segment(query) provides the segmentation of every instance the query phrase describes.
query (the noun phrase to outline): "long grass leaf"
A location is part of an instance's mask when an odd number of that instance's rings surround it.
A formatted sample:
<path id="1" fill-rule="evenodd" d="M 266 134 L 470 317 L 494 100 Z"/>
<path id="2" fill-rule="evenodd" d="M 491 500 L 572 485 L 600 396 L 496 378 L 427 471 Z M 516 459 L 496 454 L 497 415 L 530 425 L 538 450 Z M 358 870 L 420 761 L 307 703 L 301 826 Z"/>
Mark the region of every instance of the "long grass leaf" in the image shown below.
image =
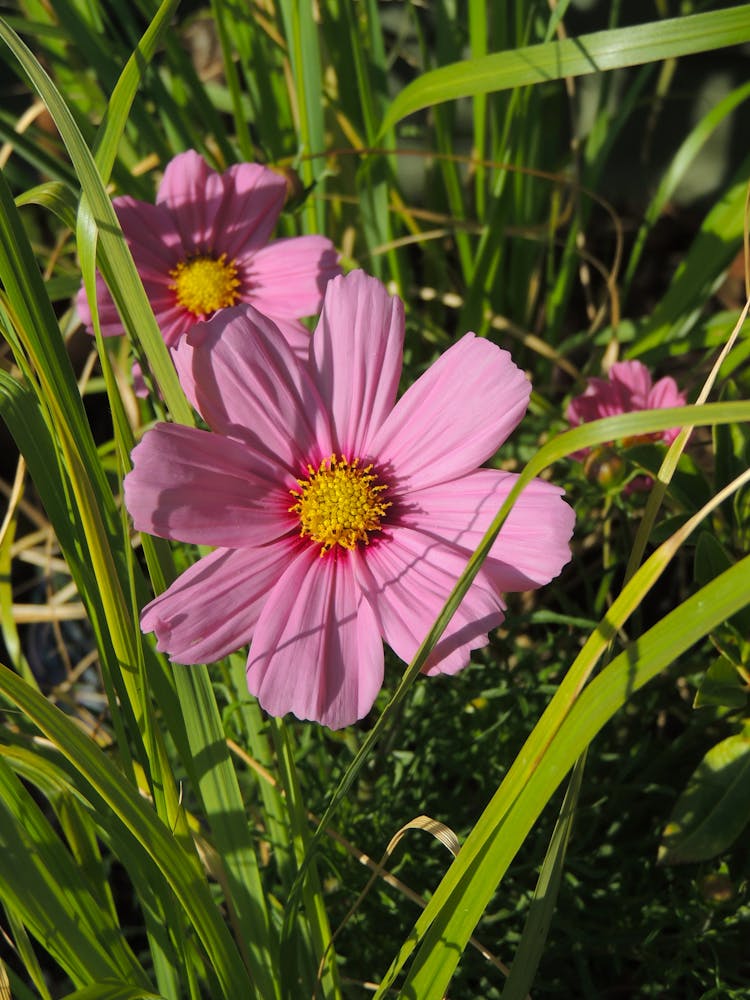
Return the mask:
<path id="1" fill-rule="evenodd" d="M 555 462 L 583 448 L 587 448 L 618 438 L 689 424 L 713 425 L 750 419 L 750 402 L 737 403 L 719 403 L 625 414 L 591 422 L 562 433 L 543 446 L 526 466 L 471 557 L 436 620 L 406 669 L 398 686 L 374 727 L 370 730 L 332 795 L 309 845 L 308 858 L 312 857 L 334 814 L 370 755 L 372 749 L 387 730 L 389 724 L 462 600 L 488 554 L 517 498 L 528 483 Z M 293 907 L 290 903 L 285 915 L 282 943 L 289 934 L 294 917 Z M 291 900 L 295 903 L 305 871 L 304 864 L 297 878 Z M 607 632 L 606 643 L 616 632 Z M 654 567 L 650 559 L 646 566 Z"/>
<path id="2" fill-rule="evenodd" d="M 453 887 L 446 897 L 437 891 L 418 922 L 426 932 L 416 929 L 406 945 L 409 952 L 418 939 L 421 943 L 404 985 L 402 995 L 419 997 L 423 1000 L 441 1000 L 461 954 L 497 883 L 547 802 L 572 765 L 596 735 L 630 697 L 690 647 L 750 601 L 750 555 L 696 593 L 631 644 L 606 667 L 582 693 L 554 735 L 548 741 L 543 756 L 535 762 L 525 786 L 511 802 L 502 801 L 502 786 L 482 816 L 493 827 L 488 835 L 484 824 L 476 826 L 444 881 Z M 403 965 L 401 955 L 375 995 L 383 997 L 394 972 Z"/>
<path id="3" fill-rule="evenodd" d="M 89 209 L 95 221 L 90 227 L 87 239 L 93 247 L 98 236 L 107 271 L 112 280 L 110 289 L 127 330 L 141 342 L 165 399 L 175 419 L 187 424 L 194 423 L 193 415 L 178 382 L 176 374 L 145 294 L 136 269 L 121 232 L 117 218 L 107 195 L 94 159 L 83 138 L 67 105 L 47 74 L 24 43 L 0 19 L 0 36 L 22 66 L 29 79 L 50 111 L 71 158 Z"/>
<path id="4" fill-rule="evenodd" d="M 133 834 L 162 873 L 194 927 L 210 959 L 226 998 L 253 997 L 255 992 L 226 926 L 215 905 L 207 884 L 197 877 L 193 864 L 170 832 L 132 786 L 122 780 L 122 776 L 102 752 L 61 712 L 4 666 L 0 665 L 0 693 L 19 708 L 59 749 L 125 827 Z"/>
<path id="5" fill-rule="evenodd" d="M 148 979 L 126 943 L 118 922 L 114 921 L 110 912 L 97 905 L 80 878 L 74 863 L 35 802 L 5 763 L 0 759 L 0 841 L 3 845 L 4 860 L 0 876 L 3 900 L 23 916 L 24 922 L 79 986 L 98 978 L 129 977 L 149 989 Z M 34 690 L 17 678 L 18 683 Z"/>
<path id="6" fill-rule="evenodd" d="M 446 101 L 572 77 L 587 75 L 741 44 L 750 40 L 750 5 L 744 4 L 737 7 L 673 18 L 520 48 L 457 63 L 426 73 L 408 85 L 395 97 L 382 122 L 381 133 L 409 114 Z"/>

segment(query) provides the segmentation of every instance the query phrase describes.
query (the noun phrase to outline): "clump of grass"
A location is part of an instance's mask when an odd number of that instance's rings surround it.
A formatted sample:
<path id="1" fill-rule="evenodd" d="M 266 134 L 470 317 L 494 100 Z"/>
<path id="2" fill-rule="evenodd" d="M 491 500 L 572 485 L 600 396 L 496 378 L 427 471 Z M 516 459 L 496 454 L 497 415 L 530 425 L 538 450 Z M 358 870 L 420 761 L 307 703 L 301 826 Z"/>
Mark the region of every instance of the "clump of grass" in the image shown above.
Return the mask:
<path id="1" fill-rule="evenodd" d="M 689 211 L 673 201 L 693 159 L 749 96 L 741 81 L 661 148 L 678 66 L 725 65 L 750 38 L 750 6 L 703 5 L 701 12 L 634 26 L 616 4 L 608 25 L 586 24 L 569 3 L 515 3 L 488 20 L 486 5 L 296 5 L 283 0 L 179 11 L 171 1 L 125 8 L 27 0 L 0 27 L 5 52 L 0 193 L 0 410 L 5 428 L 0 566 L 1 655 L 0 836 L 7 857 L 0 878 L 9 983 L 15 997 L 359 996 L 375 982 L 378 995 L 517 997 L 743 996 L 750 973 L 742 945 L 748 921 L 746 819 L 748 644 L 748 340 L 744 334 L 747 159 L 726 165 L 717 186 Z M 175 153 L 192 147 L 219 170 L 241 160 L 268 162 L 290 181 L 279 234 L 324 233 L 336 243 L 346 268 L 361 266 L 390 284 L 407 303 L 404 388 L 469 328 L 510 350 L 534 385 L 527 419 L 493 464 L 563 484 L 578 516 L 571 562 L 560 579 L 540 592 L 510 597 L 506 623 L 458 676 L 418 680 L 427 644 L 408 668 L 392 657 L 374 713 L 342 733 L 265 717 L 246 690 L 242 655 L 209 668 L 172 666 L 139 631 L 138 610 L 198 555 L 192 548 L 133 536 L 120 494 L 133 443 L 156 418 L 194 422 L 117 225 L 110 193 L 152 200 L 160 171 Z M 676 411 L 629 414 L 567 432 L 565 403 L 618 358 L 642 359 L 657 375 L 674 374 L 692 405 Z M 128 335 L 113 341 L 85 336 L 70 304 L 82 278 L 92 283 L 96 264 L 106 274 Z M 452 829 L 463 846 L 455 860 L 425 829 L 409 830 L 394 850 L 388 868 L 422 898 L 420 906 L 382 878 L 348 916 L 367 878 L 354 849 L 377 861 L 396 831 L 423 814 Z M 645 120 L 655 172 L 628 156 L 638 198 L 625 203 L 608 179 L 630 150 L 617 142 Z M 683 424 L 698 427 L 666 450 L 652 440 L 602 454 L 618 471 L 570 455 Z M 151 368 L 161 391 L 137 400 L 129 377 L 132 350 Z M 669 212 L 683 223 L 679 241 L 660 242 Z M 656 480 L 649 494 L 623 489 L 635 474 Z M 457 590 L 426 642 L 435 642 L 458 598 Z M 473 555 L 459 589 L 487 552 Z M 734 260 L 735 283 L 720 284 Z M 473 934 L 496 961 L 469 944 Z M 697 803 L 692 827 L 684 802 Z"/>

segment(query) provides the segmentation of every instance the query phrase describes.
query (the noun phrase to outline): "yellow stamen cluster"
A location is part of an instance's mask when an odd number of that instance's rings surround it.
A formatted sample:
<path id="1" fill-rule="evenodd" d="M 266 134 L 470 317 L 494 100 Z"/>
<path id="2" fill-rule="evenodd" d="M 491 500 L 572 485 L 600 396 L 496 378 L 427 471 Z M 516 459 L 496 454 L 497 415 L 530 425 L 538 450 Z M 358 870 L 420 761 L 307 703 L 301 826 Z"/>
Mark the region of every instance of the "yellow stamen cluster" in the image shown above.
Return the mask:
<path id="1" fill-rule="evenodd" d="M 179 262 L 168 274 L 174 279 L 169 288 L 175 292 L 179 304 L 184 308 L 197 317 L 209 316 L 219 309 L 234 305 L 239 299 L 240 280 L 237 276 L 237 269 L 233 261 L 228 261 L 226 253 L 217 258 L 206 255 L 196 255 Z"/>
<path id="2" fill-rule="evenodd" d="M 352 461 L 332 455 L 329 459 L 322 461 L 317 469 L 308 464 L 308 479 L 297 479 L 300 490 L 290 490 L 291 495 L 296 498 L 289 511 L 298 515 L 300 520 L 300 534 L 321 545 L 321 557 L 337 544 L 352 551 L 359 542 L 369 544 L 369 533 L 380 529 L 381 521 L 391 503 L 383 500 L 382 495 L 388 486 L 377 483 L 377 476 L 371 464 L 361 468 L 358 457 Z"/>

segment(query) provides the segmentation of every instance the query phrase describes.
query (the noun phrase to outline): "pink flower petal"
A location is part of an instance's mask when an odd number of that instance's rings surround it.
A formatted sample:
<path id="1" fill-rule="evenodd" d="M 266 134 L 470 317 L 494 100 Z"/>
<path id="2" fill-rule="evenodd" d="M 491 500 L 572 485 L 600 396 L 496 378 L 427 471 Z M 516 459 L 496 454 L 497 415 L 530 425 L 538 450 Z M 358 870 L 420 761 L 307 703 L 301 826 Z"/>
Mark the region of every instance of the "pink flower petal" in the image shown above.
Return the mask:
<path id="1" fill-rule="evenodd" d="M 611 385 L 621 390 L 623 398 L 628 401 L 625 407 L 626 411 L 645 409 L 652 386 L 651 374 L 644 364 L 638 361 L 624 361 L 614 363 L 611 367 L 608 374 Z"/>
<path id="2" fill-rule="evenodd" d="M 571 425 L 575 426 L 605 417 L 617 415 L 627 411 L 627 398 L 621 386 L 614 386 L 606 380 L 598 378 L 590 378 L 583 394 L 571 400 L 566 411 L 566 417 Z"/>
<path id="3" fill-rule="evenodd" d="M 635 360 L 616 363 L 611 367 L 608 380 L 591 378 L 583 394 L 571 400 L 566 413 L 568 421 L 574 426 L 604 417 L 630 412 L 685 405 L 686 396 L 678 390 L 675 380 L 669 377 L 661 379 L 652 385 L 652 375 L 643 363 Z M 679 428 L 673 428 L 655 436 L 670 444 L 679 432 Z M 632 482 L 627 492 L 649 488 L 650 480 L 642 478 L 635 486 Z M 581 459 L 588 455 L 589 448 L 571 454 L 572 458 Z"/>
<path id="4" fill-rule="evenodd" d="M 287 568 L 265 604 L 253 638 L 248 661 L 248 687 L 266 711 L 278 716 L 291 712 L 300 719 L 310 719 L 334 729 L 350 725 L 369 711 L 382 684 L 383 672 L 383 647 L 373 614 L 355 584 L 348 553 L 336 549 L 321 559 L 316 547 L 307 546 Z"/>
<path id="5" fill-rule="evenodd" d="M 429 630 L 466 565 L 467 555 L 449 544 L 410 528 L 396 527 L 387 531 L 388 537 L 374 540 L 368 548 L 355 552 L 357 581 L 373 609 L 385 640 L 402 660 L 410 661 Z M 487 645 L 487 633 L 502 623 L 504 606 L 498 595 L 493 593 L 481 571 L 427 661 L 425 672 L 454 674 L 468 664 L 471 650 Z"/>
<path id="6" fill-rule="evenodd" d="M 264 246 L 271 236 L 286 201 L 287 183 L 283 176 L 264 166 L 252 163 L 243 163 L 231 166 L 222 176 L 225 192 L 222 215 L 214 221 L 214 231 L 221 234 L 221 244 L 216 248 L 226 252 L 231 259 L 239 260 L 250 251 Z"/>
<path id="7" fill-rule="evenodd" d="M 172 211 L 185 250 L 219 254 L 225 251 L 232 260 L 266 243 L 277 221 L 286 197 L 286 183 L 283 177 L 265 167 L 250 163 L 235 165 L 221 175 L 210 169 L 201 156 L 193 150 L 174 157 L 166 167 L 157 197 L 157 204 L 166 206 Z"/>
<path id="8" fill-rule="evenodd" d="M 214 431 L 245 440 L 262 452 L 276 459 L 297 477 L 309 461 L 315 464 L 330 453 L 331 442 L 325 410 L 307 369 L 298 360 L 273 322 L 249 305 L 219 311 L 210 321 L 195 324 L 172 353 L 181 383 L 189 399 Z"/>
<path id="9" fill-rule="evenodd" d="M 180 234 L 182 246 L 185 251 L 207 250 L 212 233 L 205 205 L 208 193 L 207 189 L 209 178 L 216 175 L 197 152 L 190 150 L 177 155 L 166 165 L 155 203 L 168 209 Z M 213 213 L 218 208 L 214 204 Z"/>
<path id="10" fill-rule="evenodd" d="M 118 311 L 101 275 L 97 271 L 96 278 L 96 298 L 99 311 L 99 317 L 103 336 L 115 336 L 123 333 L 123 327 Z M 81 322 L 86 328 L 89 333 L 93 334 L 93 323 L 92 316 L 84 286 L 82 284 L 76 296 L 76 309 Z"/>
<path id="11" fill-rule="evenodd" d="M 653 386 L 648 396 L 647 403 L 649 408 L 667 408 L 678 407 L 686 405 L 686 395 L 678 389 L 676 382 L 672 377 L 665 377 L 658 380 Z"/>
<path id="12" fill-rule="evenodd" d="M 273 316 L 273 322 L 281 333 L 297 358 L 306 365 L 308 361 L 311 347 L 311 332 L 299 319 L 283 319 Z"/>
<path id="13" fill-rule="evenodd" d="M 147 203 L 128 196 L 121 196 L 113 199 L 113 206 L 141 277 L 145 271 L 164 283 L 171 282 L 169 271 L 190 252 L 191 244 L 185 245 L 175 219 L 163 205 Z"/>
<path id="14" fill-rule="evenodd" d="M 246 443 L 194 428 L 162 422 L 147 432 L 132 453 L 134 468 L 124 479 L 125 500 L 136 529 L 163 537 L 190 543 L 227 547 L 262 545 L 288 533 L 294 526 L 294 517 L 287 512 L 292 500 L 288 491 L 297 484 L 278 464 L 259 454 Z"/>
<path id="15" fill-rule="evenodd" d="M 154 297 L 150 300 L 165 343 L 172 351 L 176 348 L 182 336 L 190 330 L 196 323 L 195 317 L 181 306 L 160 301 Z"/>
<path id="16" fill-rule="evenodd" d="M 292 543 L 286 541 L 255 549 L 218 549 L 198 561 L 176 579 L 170 587 L 144 608 L 141 618 L 142 631 L 156 633 L 158 650 L 167 653 L 174 662 L 185 664 L 210 663 L 245 645 L 250 641 L 262 608 L 284 565 L 291 555 Z"/>
<path id="17" fill-rule="evenodd" d="M 455 478 L 475 469 L 493 455 L 516 426 L 525 412 L 531 388 L 523 372 L 512 362 L 510 354 L 484 339 L 467 334 L 436 360 L 403 395 L 370 443 L 370 451 L 382 476 L 384 470 L 391 468 L 403 487 L 416 490 Z"/>
<path id="18" fill-rule="evenodd" d="M 292 319 L 317 314 L 320 310 L 327 282 L 341 273 L 336 249 L 330 240 L 321 236 L 310 235 L 276 240 L 253 253 L 243 268 L 243 300 L 255 305 L 258 310 L 274 318 Z"/>
<path id="19" fill-rule="evenodd" d="M 311 362 L 315 366 L 317 383 L 331 413 L 336 452 L 348 458 L 368 458 L 368 443 L 393 407 L 401 371 L 404 330 L 403 305 L 399 299 L 389 296 L 383 284 L 358 270 L 345 276 L 334 278 L 328 285 L 319 324 L 314 333 Z"/>
<path id="20" fill-rule="evenodd" d="M 575 518 L 572 508 L 562 500 L 562 489 L 535 478 L 525 488 L 515 503 L 482 567 L 500 593 L 533 589 L 552 580 L 570 559 L 569 541 L 572 534 Z M 473 552 L 517 480 L 517 475 L 494 470 L 479 470 L 455 480 L 411 494 L 399 516 L 400 523 L 462 548 L 465 560 Z"/>

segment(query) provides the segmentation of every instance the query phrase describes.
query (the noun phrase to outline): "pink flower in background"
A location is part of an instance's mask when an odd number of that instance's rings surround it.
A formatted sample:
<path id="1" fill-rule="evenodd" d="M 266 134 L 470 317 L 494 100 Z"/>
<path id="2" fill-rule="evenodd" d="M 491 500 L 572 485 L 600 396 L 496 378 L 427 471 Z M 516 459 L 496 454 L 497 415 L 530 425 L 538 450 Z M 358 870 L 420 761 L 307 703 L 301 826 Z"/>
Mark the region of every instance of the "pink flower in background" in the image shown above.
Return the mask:
<path id="1" fill-rule="evenodd" d="M 686 396 L 678 388 L 673 378 L 665 377 L 652 384 L 652 377 L 645 365 L 638 361 L 623 361 L 612 365 L 607 379 L 590 378 L 583 394 L 571 400 L 565 415 L 572 426 L 610 416 L 644 410 L 677 407 L 686 405 Z M 642 436 L 638 440 L 661 440 L 670 445 L 679 432 L 679 427 Z M 588 453 L 587 449 L 574 456 L 579 457 Z M 631 437 L 626 443 L 636 443 Z"/>
<path id="2" fill-rule="evenodd" d="M 270 714 L 291 713 L 338 729 L 362 717 L 370 710 L 383 680 L 383 639 L 405 661 L 411 660 L 472 552 L 517 476 L 479 466 L 494 454 L 525 413 L 531 387 L 508 353 L 469 333 L 441 356 L 397 402 L 404 333 L 403 305 L 375 279 L 356 272 L 330 281 L 307 363 L 300 362 L 270 321 L 252 308 L 226 310 L 190 331 L 175 351 L 175 362 L 185 391 L 212 431 L 162 423 L 149 430 L 133 453 L 134 469 L 125 479 L 125 501 L 138 530 L 186 542 L 216 546 L 143 610 L 141 627 L 156 634 L 159 648 L 180 663 L 211 662 L 250 642 L 247 686 Z M 503 592 L 533 589 L 555 577 L 568 560 L 574 514 L 554 485 L 535 479 L 522 493 L 484 565 L 428 661 L 425 672 L 455 674 L 504 618 Z"/>
<path id="3" fill-rule="evenodd" d="M 235 164 L 221 175 L 210 169 L 199 154 L 192 150 L 177 155 L 167 164 L 154 205 L 126 196 L 114 198 L 113 205 L 166 344 L 173 349 L 180 337 L 197 321 L 207 319 L 220 309 L 247 302 L 274 320 L 294 349 L 305 357 L 310 334 L 298 320 L 319 312 L 326 282 L 340 271 L 336 250 L 329 239 L 313 235 L 269 241 L 286 199 L 286 179 L 272 170 L 254 163 Z M 123 332 L 118 313 L 101 276 L 97 274 L 97 297 L 103 334 L 112 336 Z M 83 287 L 77 297 L 78 313 L 91 332 L 91 314 Z"/>

